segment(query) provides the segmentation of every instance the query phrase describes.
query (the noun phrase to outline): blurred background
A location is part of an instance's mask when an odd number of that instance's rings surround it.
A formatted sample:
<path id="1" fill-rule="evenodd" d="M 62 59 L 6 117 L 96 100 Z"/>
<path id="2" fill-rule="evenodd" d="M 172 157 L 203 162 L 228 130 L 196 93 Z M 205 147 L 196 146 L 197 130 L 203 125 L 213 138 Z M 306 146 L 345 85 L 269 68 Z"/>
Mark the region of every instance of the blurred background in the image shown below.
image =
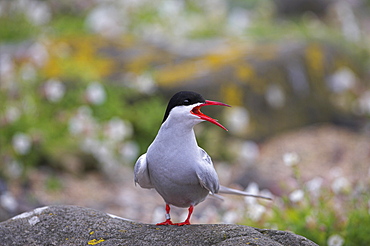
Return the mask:
<path id="1" fill-rule="evenodd" d="M 135 187 L 133 180 L 133 165 L 140 154 L 144 153 L 159 129 L 167 102 L 174 93 L 180 90 L 198 91 L 207 99 L 229 103 L 233 108 L 206 107 L 203 112 L 217 118 L 228 128 L 229 133 L 206 122 L 195 127 L 199 144 L 211 155 L 223 184 L 237 188 L 274 197 L 273 203 L 229 196 L 223 202 L 210 198 L 196 208 L 192 223 L 236 223 L 265 228 L 289 230 L 307 237 L 321 245 L 370 245 L 370 164 L 370 59 L 370 0 L 364 0 L 121 0 L 65 0 L 0 0 L 0 221 L 40 206 L 55 204 L 69 204 L 90 207 L 140 222 L 156 223 L 164 219 L 164 203 L 156 192 Z M 188 211 L 174 208 L 173 220 L 180 220 Z"/>

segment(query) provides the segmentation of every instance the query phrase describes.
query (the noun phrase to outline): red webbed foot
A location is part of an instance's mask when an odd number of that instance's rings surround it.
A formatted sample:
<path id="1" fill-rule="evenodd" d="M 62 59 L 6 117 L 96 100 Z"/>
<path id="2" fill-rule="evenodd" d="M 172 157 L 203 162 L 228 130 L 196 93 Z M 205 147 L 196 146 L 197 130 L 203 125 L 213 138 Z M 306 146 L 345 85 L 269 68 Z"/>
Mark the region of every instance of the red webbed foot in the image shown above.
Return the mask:
<path id="1" fill-rule="evenodd" d="M 186 225 L 190 225 L 190 221 L 187 220 L 181 223 L 176 223 L 173 225 L 181 226 Z"/>
<path id="2" fill-rule="evenodd" d="M 189 207 L 188 212 L 188 216 L 186 220 L 184 222 L 180 223 L 173 223 L 170 218 L 170 208 L 169 204 L 166 204 L 166 220 L 163 222 L 155 224 L 158 225 L 178 225 L 176 226 L 190 225 L 190 218 L 193 212 L 194 206 L 192 205 Z"/>
<path id="3" fill-rule="evenodd" d="M 155 224 L 158 225 L 173 225 L 175 224 L 171 221 L 170 212 L 170 208 L 169 204 L 166 204 L 166 220 L 163 222 Z"/>
<path id="4" fill-rule="evenodd" d="M 166 221 L 159 223 L 155 224 L 158 225 L 176 225 L 169 219 L 166 220 Z"/>

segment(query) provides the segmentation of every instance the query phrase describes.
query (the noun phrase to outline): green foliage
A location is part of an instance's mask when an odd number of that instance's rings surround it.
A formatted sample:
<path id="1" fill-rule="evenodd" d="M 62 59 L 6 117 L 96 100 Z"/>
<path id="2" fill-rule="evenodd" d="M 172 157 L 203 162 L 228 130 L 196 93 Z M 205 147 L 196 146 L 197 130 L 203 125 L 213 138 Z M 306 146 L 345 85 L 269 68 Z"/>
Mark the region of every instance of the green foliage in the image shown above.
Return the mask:
<path id="1" fill-rule="evenodd" d="M 348 219 L 348 223 L 345 230 L 346 240 L 346 245 L 350 246 L 365 245 L 370 245 L 370 237 L 369 233 L 370 229 L 370 213 L 369 208 L 366 208 L 363 203 L 361 207 L 356 209 L 349 212 Z"/>
<path id="2" fill-rule="evenodd" d="M 39 28 L 35 27 L 28 22 L 23 15 L 17 14 L 13 14 L 15 15 L 4 16 L 0 16 L 0 42 L 12 42 L 25 40 L 36 36 L 39 32 Z"/>
<path id="3" fill-rule="evenodd" d="M 134 104 L 130 106 L 130 112 L 128 116 L 133 124 L 136 134 L 135 138 L 139 144 L 141 150 L 144 152 L 152 141 L 153 141 L 162 122 L 164 114 L 165 103 L 163 99 L 159 98 L 149 98 L 138 101 Z"/>
<path id="4" fill-rule="evenodd" d="M 48 177 L 45 184 L 47 190 L 51 192 L 53 192 L 60 191 L 62 188 L 62 181 L 57 177 L 52 175 Z"/>
<path id="5" fill-rule="evenodd" d="M 87 33 L 87 30 L 85 30 L 85 23 L 84 19 L 80 16 L 72 15 L 59 15 L 54 18 L 50 24 L 50 26 L 52 29 L 52 35 L 55 36 L 62 36 L 79 35 Z"/>
<path id="6" fill-rule="evenodd" d="M 164 103 L 156 97 L 147 97 L 136 91 L 125 86 L 102 84 L 100 93 L 105 94 L 105 98 L 100 104 L 87 99 L 87 92 L 90 82 L 71 83 L 62 81 L 56 82 L 65 87 L 63 96 L 57 100 L 49 98 L 46 94 L 45 87 L 51 81 L 38 77 L 33 81 L 20 81 L 15 88 L 17 92 L 16 98 L 8 90 L 0 90 L 0 96 L 2 100 L 3 109 L 0 115 L 2 130 L 0 134 L 0 143 L 2 147 L 0 151 L 0 158 L 7 161 L 0 167 L 0 175 L 7 177 L 12 176 L 7 169 L 15 160 L 21 167 L 21 176 L 26 177 L 29 169 L 41 165 L 58 165 L 59 159 L 65 154 L 79 155 L 84 151 L 79 147 L 87 139 L 94 139 L 104 145 L 110 141 L 110 136 L 105 133 L 111 119 L 120 119 L 131 124 L 125 127 L 129 133 L 132 124 L 134 133 L 130 133 L 114 145 L 119 146 L 125 142 L 133 140 L 131 136 L 135 136 L 135 142 L 141 149 L 137 154 L 143 151 L 154 137 L 155 129 L 159 127 L 163 113 Z M 29 147 L 24 152 L 17 150 L 15 137 L 19 134 L 26 137 Z M 85 130 L 73 131 L 73 120 L 82 117 L 80 124 Z M 14 119 L 7 119 L 10 110 L 15 108 L 19 116 Z M 87 115 L 83 116 L 77 116 L 86 111 Z M 113 145 L 112 153 L 116 152 Z M 121 160 L 122 164 L 126 162 Z"/>

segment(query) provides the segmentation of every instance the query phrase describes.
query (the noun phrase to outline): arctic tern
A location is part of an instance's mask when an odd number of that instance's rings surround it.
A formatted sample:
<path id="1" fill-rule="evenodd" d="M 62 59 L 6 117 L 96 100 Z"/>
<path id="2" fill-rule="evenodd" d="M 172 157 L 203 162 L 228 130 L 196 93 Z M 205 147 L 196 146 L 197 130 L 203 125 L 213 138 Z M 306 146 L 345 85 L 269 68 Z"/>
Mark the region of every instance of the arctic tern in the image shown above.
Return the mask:
<path id="1" fill-rule="evenodd" d="M 204 114 L 200 110 L 201 107 L 211 105 L 230 106 L 220 102 L 205 100 L 199 93 L 188 91 L 182 91 L 175 94 L 170 100 L 167 107 L 162 124 L 157 135 L 145 154 L 141 155 L 137 161 L 134 168 L 134 181 L 144 188 L 150 189 L 153 188 L 162 196 L 166 204 L 166 210 L 165 221 L 156 225 L 189 225 L 194 206 L 205 200 L 207 195 L 220 193 L 241 195 L 267 199 L 271 198 L 251 195 L 244 192 L 226 187 L 220 185 L 217 174 L 210 157 L 203 149 L 198 146 L 193 128 L 197 124 L 203 121 L 208 121 L 220 127 L 225 130 L 228 130 L 214 119 Z M 172 223 L 170 215 L 170 205 L 178 207 L 188 207 L 188 215 L 186 220 L 181 223 Z"/>

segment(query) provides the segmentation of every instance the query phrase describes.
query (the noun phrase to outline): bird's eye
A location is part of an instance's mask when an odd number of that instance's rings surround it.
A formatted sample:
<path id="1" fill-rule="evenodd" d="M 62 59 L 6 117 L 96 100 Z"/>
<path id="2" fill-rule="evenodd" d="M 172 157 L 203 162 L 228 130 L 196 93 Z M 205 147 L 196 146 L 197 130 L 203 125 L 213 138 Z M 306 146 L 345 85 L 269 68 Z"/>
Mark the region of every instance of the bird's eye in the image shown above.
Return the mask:
<path id="1" fill-rule="evenodd" d="M 188 105 L 190 102 L 190 100 L 188 99 L 186 99 L 182 102 L 186 105 Z"/>

